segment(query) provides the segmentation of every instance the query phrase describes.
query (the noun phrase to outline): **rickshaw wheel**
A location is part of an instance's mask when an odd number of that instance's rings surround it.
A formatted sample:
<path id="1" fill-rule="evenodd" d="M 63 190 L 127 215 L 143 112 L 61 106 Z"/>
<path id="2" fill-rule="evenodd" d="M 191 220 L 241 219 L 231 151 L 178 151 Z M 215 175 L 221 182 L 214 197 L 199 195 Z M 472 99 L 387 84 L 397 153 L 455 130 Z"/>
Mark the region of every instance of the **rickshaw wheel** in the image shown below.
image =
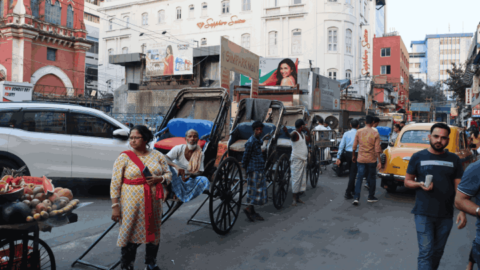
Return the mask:
<path id="1" fill-rule="evenodd" d="M 228 157 L 219 164 L 210 187 L 209 214 L 211 223 L 214 230 L 217 234 L 224 235 L 228 233 L 233 227 L 239 215 L 241 205 L 243 190 L 243 177 L 240 165 L 234 157 Z"/>
<path id="2" fill-rule="evenodd" d="M 7 239 L 0 242 L 0 270 L 14 270 L 21 269 L 21 265 L 23 250 L 22 239 Z M 55 270 L 56 266 L 54 254 L 50 248 L 43 240 L 39 239 L 39 243 L 38 250 L 40 258 L 39 269 L 46 270 Z M 33 251 L 34 237 L 28 234 L 27 239 L 27 245 L 29 250 L 28 255 L 28 268 L 34 268 L 32 259 Z"/>
<path id="3" fill-rule="evenodd" d="M 319 176 L 321 172 L 318 151 L 319 153 L 318 148 L 315 147 L 311 156 L 310 162 L 308 170 L 308 177 L 310 181 L 312 187 L 315 188 L 317 185 Z"/>
<path id="4" fill-rule="evenodd" d="M 289 158 L 286 153 L 282 155 L 279 159 L 276 164 L 275 176 L 273 180 L 273 203 L 276 209 L 280 209 L 282 208 L 287 196 L 290 183 L 291 171 Z"/>

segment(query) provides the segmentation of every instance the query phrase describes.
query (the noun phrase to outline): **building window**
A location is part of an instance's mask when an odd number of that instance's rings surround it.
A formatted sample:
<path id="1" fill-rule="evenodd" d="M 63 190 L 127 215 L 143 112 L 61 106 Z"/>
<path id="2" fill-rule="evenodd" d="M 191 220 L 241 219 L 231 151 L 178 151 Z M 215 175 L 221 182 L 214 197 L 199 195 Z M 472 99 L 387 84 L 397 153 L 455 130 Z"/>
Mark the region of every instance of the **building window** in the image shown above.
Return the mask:
<path id="1" fill-rule="evenodd" d="M 337 2 L 337 0 L 328 0 L 328 2 Z"/>
<path id="2" fill-rule="evenodd" d="M 223 1 L 222 4 L 222 12 L 223 14 L 227 14 L 230 13 L 230 2 L 228 1 Z"/>
<path id="3" fill-rule="evenodd" d="M 251 0 L 243 0 L 243 4 L 242 7 L 243 11 L 247 11 L 251 10 Z"/>
<path id="4" fill-rule="evenodd" d="M 72 28 L 73 28 L 73 21 L 74 13 L 73 8 L 70 4 L 67 9 L 67 27 Z"/>
<path id="5" fill-rule="evenodd" d="M 294 0 L 293 3 L 294 4 L 301 4 L 302 2 L 302 0 Z"/>
<path id="6" fill-rule="evenodd" d="M 100 6 L 99 0 L 86 0 L 87 3 L 93 4 L 99 6 Z"/>
<path id="7" fill-rule="evenodd" d="M 142 16 L 142 25 L 148 25 L 148 13 L 143 13 Z"/>
<path id="8" fill-rule="evenodd" d="M 177 7 L 176 11 L 177 9 L 177 20 L 181 20 L 181 7 Z"/>
<path id="9" fill-rule="evenodd" d="M 335 52 L 337 51 L 337 29 L 335 28 L 331 28 L 329 29 L 328 30 L 328 51 Z"/>
<path id="10" fill-rule="evenodd" d="M 278 7 L 278 0 L 273 0 L 274 7 Z"/>
<path id="11" fill-rule="evenodd" d="M 351 0 L 346 0 L 346 4 L 351 4 Z"/>
<path id="12" fill-rule="evenodd" d="M 194 18 L 194 5 L 190 5 L 189 8 L 189 17 L 190 19 Z"/>
<path id="13" fill-rule="evenodd" d="M 208 16 L 208 11 L 207 13 L 208 8 L 207 10 L 208 6 L 207 3 L 202 3 L 202 17 L 204 17 Z"/>
<path id="14" fill-rule="evenodd" d="M 250 34 L 243 34 L 242 37 L 242 41 L 241 39 L 242 44 L 242 48 L 243 47 L 247 49 L 250 49 Z"/>
<path id="15" fill-rule="evenodd" d="M 329 70 L 328 73 L 328 77 L 331 79 L 336 80 L 337 78 L 337 71 L 335 70 Z"/>
<path id="16" fill-rule="evenodd" d="M 128 54 L 128 47 L 124 47 L 122 50 L 123 55 L 124 54 Z"/>
<path id="17" fill-rule="evenodd" d="M 93 45 L 92 45 L 88 51 L 88 52 L 96 54 L 98 54 L 99 48 L 99 43 L 95 41 L 94 41 Z"/>
<path id="18" fill-rule="evenodd" d="M 346 32 L 346 36 L 345 40 L 346 44 L 346 53 L 351 54 L 352 54 L 352 31 L 349 29 L 347 29 Z"/>
<path id="19" fill-rule="evenodd" d="M 269 33 L 269 56 L 273 56 L 277 55 L 277 32 L 275 31 L 273 31 Z"/>
<path id="20" fill-rule="evenodd" d="M 39 18 L 39 0 L 31 0 L 31 6 L 32 14 L 35 18 Z M 3 0 L 0 0 L 0 17 L 3 17 Z"/>
<path id="21" fill-rule="evenodd" d="M 351 70 L 346 70 L 346 79 L 351 79 Z"/>
<path id="22" fill-rule="evenodd" d="M 389 48 L 382 48 L 381 51 L 381 57 L 387 57 L 391 56 L 391 49 Z"/>
<path id="23" fill-rule="evenodd" d="M 107 90 L 110 91 L 112 90 L 112 80 L 107 80 L 106 85 L 107 83 Z"/>
<path id="24" fill-rule="evenodd" d="M 114 50 L 113 49 L 109 49 L 108 51 L 108 55 L 113 55 L 114 54 Z"/>
<path id="25" fill-rule="evenodd" d="M 100 18 L 99 17 L 85 12 L 84 15 L 84 19 L 88 21 L 95 22 L 93 23 L 98 23 L 100 22 Z"/>
<path id="26" fill-rule="evenodd" d="M 294 29 L 292 32 L 292 54 L 301 54 L 302 52 L 302 34 L 300 29 Z"/>
<path id="27" fill-rule="evenodd" d="M 108 21 L 109 25 L 108 28 L 109 30 L 113 30 L 113 19 L 111 19 Z"/>
<path id="28" fill-rule="evenodd" d="M 60 25 L 61 23 L 61 7 L 59 1 L 55 1 L 55 4 L 53 5 L 51 4 L 51 0 L 46 0 L 45 9 L 45 17 L 47 22 L 54 24 Z"/>
<path id="29" fill-rule="evenodd" d="M 202 46 L 206 46 L 207 44 L 207 39 L 206 38 L 202 38 L 201 40 L 201 44 Z"/>
<path id="30" fill-rule="evenodd" d="M 158 23 L 164 23 L 165 21 L 165 10 L 162 10 L 158 11 Z"/>
<path id="31" fill-rule="evenodd" d="M 47 60 L 52 61 L 56 61 L 56 53 L 57 49 L 49 48 L 47 48 Z"/>
<path id="32" fill-rule="evenodd" d="M 129 17 L 124 17 L 125 24 L 126 26 L 124 27 L 128 28 L 129 26 Z"/>
<path id="33" fill-rule="evenodd" d="M 381 66 L 381 73 L 382 75 L 391 74 L 391 66 L 389 65 L 385 66 Z"/>

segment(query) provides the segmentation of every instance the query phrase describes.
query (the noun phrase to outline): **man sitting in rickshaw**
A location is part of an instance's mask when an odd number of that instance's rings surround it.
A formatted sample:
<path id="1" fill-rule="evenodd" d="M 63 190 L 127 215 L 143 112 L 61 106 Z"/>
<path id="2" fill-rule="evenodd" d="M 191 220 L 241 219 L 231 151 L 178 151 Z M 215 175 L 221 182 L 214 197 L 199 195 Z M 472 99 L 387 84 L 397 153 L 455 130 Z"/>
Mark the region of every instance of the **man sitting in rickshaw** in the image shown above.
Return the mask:
<path id="1" fill-rule="evenodd" d="M 199 138 L 198 131 L 191 129 L 186 132 L 185 138 L 187 143 L 173 147 L 166 155 L 168 164 L 172 173 L 171 189 L 174 194 L 174 196 L 183 202 L 187 202 L 195 198 L 208 189 L 210 184 L 206 176 L 202 176 L 204 169 L 204 156 L 201 148 L 198 144 Z M 168 196 L 168 190 L 167 194 L 166 199 Z"/>

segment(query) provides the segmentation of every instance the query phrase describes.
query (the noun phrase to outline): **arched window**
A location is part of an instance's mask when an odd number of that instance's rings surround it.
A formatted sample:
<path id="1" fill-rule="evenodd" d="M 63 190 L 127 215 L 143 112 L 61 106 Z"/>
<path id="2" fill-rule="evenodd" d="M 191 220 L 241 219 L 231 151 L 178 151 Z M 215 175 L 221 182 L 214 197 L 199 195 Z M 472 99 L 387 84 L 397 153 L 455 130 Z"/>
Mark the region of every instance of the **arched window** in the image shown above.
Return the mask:
<path id="1" fill-rule="evenodd" d="M 346 53 L 351 54 L 352 54 L 352 31 L 349 29 L 347 29 L 346 32 L 345 40 L 346 48 Z"/>
<path id="2" fill-rule="evenodd" d="M 273 56 L 277 55 L 277 36 L 278 36 L 276 31 L 273 31 L 269 32 L 269 47 L 268 54 L 269 56 Z"/>
<path id="3" fill-rule="evenodd" d="M 32 14 L 35 18 L 39 18 L 39 0 L 31 0 L 31 6 Z M 0 17 L 3 17 L 3 0 L 0 0 Z"/>
<path id="4" fill-rule="evenodd" d="M 344 78 L 349 79 L 351 79 L 351 74 L 352 74 L 351 70 L 346 70 L 346 77 Z"/>
<path id="5" fill-rule="evenodd" d="M 207 3 L 202 3 L 202 17 L 208 16 L 208 11 L 207 13 L 208 7 Z"/>
<path id="6" fill-rule="evenodd" d="M 250 49 L 250 34 L 243 34 L 242 37 L 241 41 L 242 47 L 247 48 L 245 49 Z"/>
<path id="7" fill-rule="evenodd" d="M 165 21 L 165 10 L 162 10 L 158 11 L 158 23 L 164 23 Z"/>
<path id="8" fill-rule="evenodd" d="M 226 14 L 230 13 L 230 1 L 228 0 L 224 0 L 222 3 L 222 14 Z"/>
<path id="9" fill-rule="evenodd" d="M 294 29 L 292 32 L 292 54 L 301 54 L 302 52 L 302 38 L 301 34 L 302 34 L 300 29 Z"/>
<path id="10" fill-rule="evenodd" d="M 189 8 L 189 17 L 190 19 L 194 18 L 194 5 L 190 5 Z"/>
<path id="11" fill-rule="evenodd" d="M 251 10 L 251 0 L 243 0 L 243 4 L 242 7 L 243 11 L 247 11 Z"/>
<path id="12" fill-rule="evenodd" d="M 50 23 L 60 25 L 61 21 L 61 10 L 60 1 L 55 1 L 55 4 L 53 5 L 51 4 L 51 0 L 46 0 L 45 9 L 45 20 Z"/>
<path id="13" fill-rule="evenodd" d="M 108 22 L 108 28 L 109 30 L 113 30 L 113 19 L 110 19 Z"/>
<path id="14" fill-rule="evenodd" d="M 127 16 L 123 18 L 123 19 L 125 23 L 125 27 L 128 28 L 129 26 L 129 17 Z"/>
<path id="15" fill-rule="evenodd" d="M 177 12 L 177 20 L 180 20 L 182 16 L 181 15 L 181 7 L 178 7 L 176 8 Z"/>
<path id="16" fill-rule="evenodd" d="M 74 13 L 73 8 L 70 4 L 67 9 L 67 27 L 73 28 L 73 23 Z"/>
<path id="17" fill-rule="evenodd" d="M 143 13 L 142 16 L 142 25 L 148 25 L 148 13 Z"/>
<path id="18" fill-rule="evenodd" d="M 202 46 L 206 46 L 207 44 L 207 39 L 206 38 L 202 38 L 201 40 L 201 44 Z"/>
<path id="19" fill-rule="evenodd" d="M 124 47 L 123 49 L 122 47 L 122 54 L 128 54 L 128 47 Z"/>
<path id="20" fill-rule="evenodd" d="M 337 51 L 337 42 L 338 32 L 337 28 L 329 28 L 328 31 L 328 51 L 335 52 Z"/>
<path id="21" fill-rule="evenodd" d="M 328 72 L 328 77 L 331 79 L 336 80 L 337 78 L 337 70 L 335 69 L 329 69 Z"/>

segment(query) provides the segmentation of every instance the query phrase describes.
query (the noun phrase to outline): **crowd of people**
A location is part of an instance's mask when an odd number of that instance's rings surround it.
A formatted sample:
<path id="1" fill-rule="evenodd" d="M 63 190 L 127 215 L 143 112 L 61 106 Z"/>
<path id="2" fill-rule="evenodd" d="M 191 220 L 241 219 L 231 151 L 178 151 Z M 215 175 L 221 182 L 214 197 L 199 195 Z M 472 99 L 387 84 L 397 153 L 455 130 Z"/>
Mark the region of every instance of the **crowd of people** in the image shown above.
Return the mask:
<path id="1" fill-rule="evenodd" d="M 147 270 L 158 270 L 156 259 L 159 247 L 162 215 L 162 203 L 167 199 L 188 202 L 201 194 L 210 187 L 210 181 L 202 175 L 204 159 L 201 149 L 198 145 L 198 131 L 188 130 L 185 135 L 186 144 L 175 146 L 166 156 L 149 148 L 149 144 L 153 139 L 153 134 L 147 127 L 139 125 L 132 128 L 129 135 L 129 143 L 131 150 L 125 151 L 117 158 L 114 165 L 110 191 L 112 202 L 112 220 L 121 223 L 117 244 L 121 249 L 121 269 L 133 269 L 137 249 L 140 244 L 146 244 L 145 262 Z M 419 250 L 418 261 L 418 269 L 438 269 L 453 224 L 454 204 L 460 211 L 456 219 L 459 229 L 466 226 L 467 219 L 466 214 L 479 218 L 480 212 L 480 161 L 473 163 L 464 173 L 462 163 L 458 155 L 444 150 L 449 143 L 450 127 L 442 123 L 436 123 L 431 128 L 429 137 L 430 147 L 413 154 L 409 162 L 405 179 L 405 187 L 416 190 L 415 205 L 412 210 L 416 227 Z M 350 121 L 351 130 L 343 135 L 337 156 L 337 166 L 345 159 L 350 169 L 348 182 L 344 197 L 349 200 L 353 198 L 353 205 L 359 206 L 362 182 L 366 178 L 369 192 L 367 202 L 373 203 L 379 201 L 375 196 L 377 170 L 381 167 L 380 155 L 382 151 L 380 144 L 380 137 L 376 127 L 381 119 L 367 115 L 365 128 L 359 129 L 359 120 Z M 246 143 L 242 163 L 247 175 L 247 206 L 243 211 L 251 222 L 265 220 L 253 207 L 266 204 L 268 200 L 267 186 L 264 168 L 265 163 L 261 148 L 264 138 L 260 138 L 265 124 L 259 121 L 252 123 L 253 134 Z M 304 203 L 299 196 L 306 191 L 308 146 L 311 139 L 305 121 L 300 119 L 295 122 L 295 130 L 290 134 L 285 126 L 283 130 L 292 141 L 291 168 L 291 181 L 293 197 L 292 207 Z M 470 254 L 467 269 L 472 269 L 474 263 L 480 262 L 480 220 L 477 220 L 477 232 Z M 389 142 L 394 143 L 405 123 L 395 125 Z M 476 147 L 480 141 L 478 129 L 473 129 L 469 143 Z M 320 118 L 313 130 L 329 130 Z M 476 203 L 471 201 L 472 196 L 476 198 Z"/>

